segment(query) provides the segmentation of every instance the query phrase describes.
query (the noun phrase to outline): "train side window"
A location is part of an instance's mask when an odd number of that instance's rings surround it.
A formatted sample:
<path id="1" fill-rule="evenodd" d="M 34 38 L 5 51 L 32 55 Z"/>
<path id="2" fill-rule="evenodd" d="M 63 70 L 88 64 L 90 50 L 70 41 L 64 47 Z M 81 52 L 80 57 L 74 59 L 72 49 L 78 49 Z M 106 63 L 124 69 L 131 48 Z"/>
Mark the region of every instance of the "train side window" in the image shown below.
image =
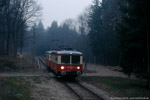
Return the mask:
<path id="1" fill-rule="evenodd" d="M 50 62 L 51 59 L 51 55 L 48 56 Z"/>
<path id="2" fill-rule="evenodd" d="M 46 58 L 48 61 L 48 54 L 46 54 Z"/>
<path id="3" fill-rule="evenodd" d="M 53 55 L 51 55 L 51 61 L 53 61 Z"/>
<path id="4" fill-rule="evenodd" d="M 57 62 L 57 57 L 55 57 L 55 61 Z"/>

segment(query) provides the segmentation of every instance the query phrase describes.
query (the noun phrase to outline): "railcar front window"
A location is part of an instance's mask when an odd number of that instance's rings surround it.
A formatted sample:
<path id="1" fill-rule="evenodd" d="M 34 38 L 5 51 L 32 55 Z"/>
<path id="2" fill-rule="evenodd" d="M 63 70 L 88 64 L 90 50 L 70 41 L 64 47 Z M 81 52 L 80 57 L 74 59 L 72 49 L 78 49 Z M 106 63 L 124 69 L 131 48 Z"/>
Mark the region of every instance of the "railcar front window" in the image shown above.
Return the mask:
<path id="1" fill-rule="evenodd" d="M 64 64 L 70 64 L 70 56 L 61 56 L 61 63 Z"/>
<path id="2" fill-rule="evenodd" d="M 80 56 L 72 56 L 72 64 L 80 64 Z"/>

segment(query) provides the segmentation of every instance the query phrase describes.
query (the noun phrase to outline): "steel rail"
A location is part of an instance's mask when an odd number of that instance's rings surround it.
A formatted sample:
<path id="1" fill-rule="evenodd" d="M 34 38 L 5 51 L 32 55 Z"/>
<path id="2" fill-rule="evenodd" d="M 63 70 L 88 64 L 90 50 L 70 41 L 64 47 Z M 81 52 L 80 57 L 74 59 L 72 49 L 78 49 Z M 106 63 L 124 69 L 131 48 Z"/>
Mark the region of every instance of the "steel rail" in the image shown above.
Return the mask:
<path id="1" fill-rule="evenodd" d="M 98 100 L 104 100 L 104 99 L 89 89 L 81 84 L 82 83 L 77 82 L 78 85 L 88 91 L 92 94 L 96 96 L 98 98 L 100 99 Z"/>
<path id="2" fill-rule="evenodd" d="M 91 95 L 97 98 L 92 100 L 96 100 L 104 100 L 104 99 L 95 93 L 84 86 L 82 85 L 78 82 L 74 83 L 81 88 L 81 90 L 87 91 L 88 93 L 93 94 Z M 68 88 L 74 93 L 76 93 L 74 94 L 78 96 L 80 100 L 84 100 L 84 97 L 82 96 L 69 85 L 68 84 L 70 83 L 64 82 L 64 83 L 67 87 Z"/>
<path id="3" fill-rule="evenodd" d="M 75 91 L 65 82 L 64 81 L 65 86 L 70 90 L 81 100 L 83 100 L 82 96 L 81 96 Z"/>

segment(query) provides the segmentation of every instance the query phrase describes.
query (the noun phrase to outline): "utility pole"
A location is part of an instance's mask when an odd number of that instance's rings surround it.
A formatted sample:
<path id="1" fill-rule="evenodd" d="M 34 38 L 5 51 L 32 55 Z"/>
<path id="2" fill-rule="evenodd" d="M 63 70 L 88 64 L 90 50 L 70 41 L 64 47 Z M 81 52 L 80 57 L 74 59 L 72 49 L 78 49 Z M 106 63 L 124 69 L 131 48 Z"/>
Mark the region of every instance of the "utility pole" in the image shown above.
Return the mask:
<path id="1" fill-rule="evenodd" d="M 33 26 L 33 67 L 34 69 L 35 57 L 35 47 L 36 43 L 35 38 L 35 28 Z"/>
<path id="2" fill-rule="evenodd" d="M 53 50 L 58 50 L 59 42 L 59 40 L 53 40 L 51 41 L 51 45 L 50 49 Z M 55 48 L 55 46 L 56 46 L 56 47 Z"/>

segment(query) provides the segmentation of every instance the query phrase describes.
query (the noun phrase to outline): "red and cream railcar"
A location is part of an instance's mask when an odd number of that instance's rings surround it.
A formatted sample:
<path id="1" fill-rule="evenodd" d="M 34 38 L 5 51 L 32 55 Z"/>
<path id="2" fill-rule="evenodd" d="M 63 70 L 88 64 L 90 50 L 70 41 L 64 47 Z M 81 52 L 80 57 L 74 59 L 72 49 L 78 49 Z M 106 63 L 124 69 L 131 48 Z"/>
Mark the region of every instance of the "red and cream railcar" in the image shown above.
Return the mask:
<path id="1" fill-rule="evenodd" d="M 47 51 L 46 54 L 46 63 L 48 66 L 49 67 L 55 72 L 57 76 L 73 76 L 75 77 L 81 75 L 83 71 L 83 54 L 81 52 L 75 51 L 71 51 L 64 50 L 60 51 Z"/>

